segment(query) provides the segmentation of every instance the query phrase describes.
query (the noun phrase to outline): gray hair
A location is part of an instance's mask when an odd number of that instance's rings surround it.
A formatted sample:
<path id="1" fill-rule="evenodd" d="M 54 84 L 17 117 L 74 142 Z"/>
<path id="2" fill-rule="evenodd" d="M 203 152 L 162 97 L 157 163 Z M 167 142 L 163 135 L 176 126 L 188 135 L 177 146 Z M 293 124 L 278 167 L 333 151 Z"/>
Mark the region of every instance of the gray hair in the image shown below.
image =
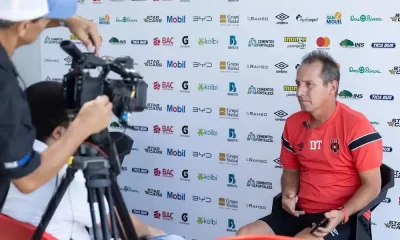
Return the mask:
<path id="1" fill-rule="evenodd" d="M 335 80 L 339 83 L 340 81 L 340 70 L 338 64 L 326 51 L 320 50 L 315 50 L 310 53 L 306 54 L 303 58 L 301 64 L 311 64 L 317 62 L 323 63 L 322 64 L 322 69 L 320 75 L 324 82 L 324 85 Z"/>
<path id="2" fill-rule="evenodd" d="M 0 19 L 0 29 L 5 29 L 10 27 L 14 25 L 16 23 L 11 21 Z"/>

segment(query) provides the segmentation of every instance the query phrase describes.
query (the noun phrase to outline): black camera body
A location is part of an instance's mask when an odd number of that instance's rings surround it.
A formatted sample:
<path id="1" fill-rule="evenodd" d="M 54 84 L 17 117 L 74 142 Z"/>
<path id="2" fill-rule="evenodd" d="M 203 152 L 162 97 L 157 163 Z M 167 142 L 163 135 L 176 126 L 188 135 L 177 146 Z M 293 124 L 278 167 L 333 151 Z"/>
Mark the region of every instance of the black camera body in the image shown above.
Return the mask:
<path id="1" fill-rule="evenodd" d="M 99 58 L 90 53 L 83 53 L 70 41 L 66 41 L 61 42 L 60 46 L 66 53 L 72 57 L 72 62 L 70 70 L 63 78 L 64 94 L 71 117 L 74 118 L 84 104 L 89 101 L 93 100 L 98 96 L 103 95 L 107 95 L 113 104 L 113 112 L 123 126 L 127 127 L 130 115 L 134 112 L 141 112 L 146 108 L 148 84 L 144 81 L 142 76 L 133 69 L 134 64 L 133 59 L 129 57 L 120 57 L 111 61 Z M 120 75 L 121 79 L 108 79 L 108 73 L 113 72 Z M 91 76 L 89 70 L 98 68 L 101 73 L 97 76 Z"/>

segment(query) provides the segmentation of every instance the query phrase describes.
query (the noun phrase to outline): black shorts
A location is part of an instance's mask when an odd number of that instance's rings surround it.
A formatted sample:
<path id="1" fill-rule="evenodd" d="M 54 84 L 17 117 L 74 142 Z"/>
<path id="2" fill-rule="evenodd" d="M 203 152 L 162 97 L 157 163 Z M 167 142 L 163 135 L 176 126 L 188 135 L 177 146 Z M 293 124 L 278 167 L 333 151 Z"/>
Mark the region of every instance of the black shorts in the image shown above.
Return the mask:
<path id="1" fill-rule="evenodd" d="M 269 215 L 258 220 L 266 222 L 272 229 L 276 235 L 286 236 L 293 237 L 300 232 L 306 228 L 311 228 L 313 223 L 317 224 L 321 222 L 324 217 L 324 213 L 314 214 L 306 214 L 296 217 L 288 213 L 282 209 L 277 209 Z M 324 240 L 349 240 L 350 235 L 351 231 L 349 222 L 345 224 L 341 224 L 336 227 L 336 231 L 330 233 L 324 237 Z"/>

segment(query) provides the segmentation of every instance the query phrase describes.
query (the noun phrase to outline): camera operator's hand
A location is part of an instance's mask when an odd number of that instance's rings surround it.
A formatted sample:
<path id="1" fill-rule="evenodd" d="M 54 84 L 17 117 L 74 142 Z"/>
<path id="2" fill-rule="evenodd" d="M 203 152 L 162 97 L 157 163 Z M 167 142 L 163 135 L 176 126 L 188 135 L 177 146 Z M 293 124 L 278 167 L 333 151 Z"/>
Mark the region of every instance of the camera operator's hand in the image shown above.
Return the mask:
<path id="1" fill-rule="evenodd" d="M 86 103 L 83 105 L 76 118 L 76 120 L 80 122 L 88 130 L 90 135 L 97 133 L 101 131 L 107 127 L 111 120 L 112 114 L 112 104 L 107 96 L 103 95 L 104 96 L 98 96 L 96 99 Z"/>
<path id="2" fill-rule="evenodd" d="M 94 47 L 95 47 L 94 55 L 98 56 L 100 47 L 101 45 L 102 39 L 99 33 L 97 26 L 94 22 L 90 21 L 79 16 L 75 16 L 66 20 L 66 25 L 69 29 L 71 33 L 75 35 L 88 49 Z"/>

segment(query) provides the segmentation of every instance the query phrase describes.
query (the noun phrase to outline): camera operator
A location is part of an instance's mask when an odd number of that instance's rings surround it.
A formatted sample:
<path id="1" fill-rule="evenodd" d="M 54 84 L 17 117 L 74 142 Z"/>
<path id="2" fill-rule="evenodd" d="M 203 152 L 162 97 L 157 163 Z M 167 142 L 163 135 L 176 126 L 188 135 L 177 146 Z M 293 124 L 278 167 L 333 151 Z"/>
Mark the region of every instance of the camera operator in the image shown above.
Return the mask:
<path id="1" fill-rule="evenodd" d="M 32 124 L 29 107 L 25 94 L 19 86 L 17 71 L 10 59 L 17 48 L 34 42 L 45 27 L 67 26 L 87 47 L 96 46 L 96 55 L 100 44 L 100 38 L 95 25 L 91 22 L 79 17 L 73 17 L 77 9 L 77 0 L 2 0 L 0 8 L 0 211 L 1 209 L 11 181 L 22 193 L 30 193 L 53 178 L 67 162 L 69 157 L 74 153 L 79 145 L 89 136 L 106 128 L 111 118 L 112 112 L 112 105 L 105 95 L 85 104 L 62 138 L 40 154 L 32 149 L 36 134 L 35 128 Z"/>

